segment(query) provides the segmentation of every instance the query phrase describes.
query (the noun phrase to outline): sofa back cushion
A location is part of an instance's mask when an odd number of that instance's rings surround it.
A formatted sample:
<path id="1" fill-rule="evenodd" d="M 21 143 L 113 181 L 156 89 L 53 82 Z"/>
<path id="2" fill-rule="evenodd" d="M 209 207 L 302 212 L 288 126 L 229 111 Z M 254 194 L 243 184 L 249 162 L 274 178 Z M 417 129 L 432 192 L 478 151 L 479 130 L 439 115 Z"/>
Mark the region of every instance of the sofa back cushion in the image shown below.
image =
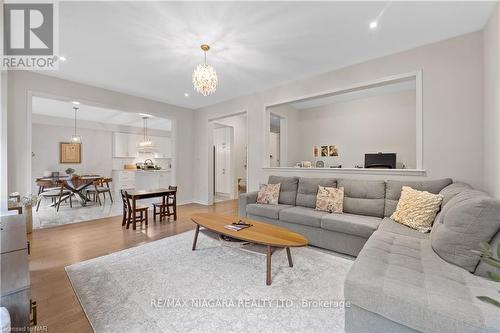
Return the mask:
<path id="1" fill-rule="evenodd" d="M 379 181 L 357 180 L 343 179 L 339 179 L 337 187 L 344 187 L 344 212 L 353 214 L 377 217 L 383 218 L 384 214 L 385 190 L 385 181 Z"/>
<path id="2" fill-rule="evenodd" d="M 398 181 L 390 180 L 386 182 L 385 205 L 385 217 L 389 217 L 393 214 L 396 209 L 401 193 L 402 187 L 404 186 L 408 186 L 416 190 L 422 191 L 426 191 L 434 194 L 438 194 L 444 188 L 452 183 L 452 180 L 448 178 L 444 179 L 424 181 Z"/>
<path id="3" fill-rule="evenodd" d="M 479 262 L 479 256 L 472 251 L 474 250 L 478 251 L 480 242 L 484 242 L 489 243 L 498 232 L 500 228 L 500 201 L 493 199 L 483 192 L 475 190 L 468 190 L 460 193 L 453 197 L 442 209 L 436 220 L 431 232 L 431 244 L 433 249 L 440 257 L 449 262 L 459 266 L 471 272 L 474 272 Z"/>
<path id="4" fill-rule="evenodd" d="M 281 184 L 280 189 L 279 200 L 279 204 L 294 205 L 296 200 L 298 183 L 298 177 L 287 177 L 275 176 L 271 175 L 268 180 L 268 184 Z"/>
<path id="5" fill-rule="evenodd" d="M 296 199 L 296 205 L 305 207 L 314 208 L 316 207 L 316 198 L 318 191 L 319 185 L 326 187 L 337 187 L 337 183 L 336 179 L 326 178 L 311 178 L 299 177 L 298 187 Z"/>
<path id="6" fill-rule="evenodd" d="M 442 207 L 444 207 L 453 197 L 462 192 L 468 190 L 472 189 L 473 188 L 469 185 L 465 183 L 459 182 L 453 182 L 453 183 L 449 185 L 442 189 L 439 193 L 443 196 Z"/>

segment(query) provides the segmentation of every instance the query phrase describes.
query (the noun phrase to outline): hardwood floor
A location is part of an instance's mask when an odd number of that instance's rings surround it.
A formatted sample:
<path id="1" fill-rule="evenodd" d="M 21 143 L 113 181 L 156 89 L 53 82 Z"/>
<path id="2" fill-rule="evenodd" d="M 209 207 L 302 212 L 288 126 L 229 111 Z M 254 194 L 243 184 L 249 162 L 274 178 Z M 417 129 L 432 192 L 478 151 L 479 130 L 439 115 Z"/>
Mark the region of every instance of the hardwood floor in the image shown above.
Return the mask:
<path id="1" fill-rule="evenodd" d="M 79 262 L 104 255 L 194 229 L 195 225 L 190 219 L 191 214 L 198 212 L 215 212 L 233 215 L 237 214 L 237 200 L 219 202 L 212 206 L 205 206 L 197 204 L 178 206 L 178 222 L 157 222 L 149 221 L 148 227 L 134 230 L 121 227 L 121 216 L 96 220 L 47 229 L 35 230 L 29 238 L 31 245 L 31 252 L 29 264 L 31 277 L 31 287 L 32 297 L 38 304 L 38 325 L 47 327 L 47 332 L 93 332 L 68 279 L 64 267 Z"/>

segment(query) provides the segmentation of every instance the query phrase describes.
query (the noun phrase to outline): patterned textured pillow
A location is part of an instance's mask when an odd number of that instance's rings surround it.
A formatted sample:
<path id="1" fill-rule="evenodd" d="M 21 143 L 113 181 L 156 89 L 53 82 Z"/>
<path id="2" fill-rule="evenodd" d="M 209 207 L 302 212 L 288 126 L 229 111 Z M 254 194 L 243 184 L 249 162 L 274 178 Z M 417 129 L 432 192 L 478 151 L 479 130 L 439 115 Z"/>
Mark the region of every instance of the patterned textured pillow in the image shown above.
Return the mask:
<path id="1" fill-rule="evenodd" d="M 324 187 L 319 184 L 319 187 L 316 199 L 316 210 L 325 211 L 332 213 L 343 213 L 343 209 L 344 189 L 343 187 L 338 188 L 328 187 Z"/>
<path id="2" fill-rule="evenodd" d="M 430 229 L 443 200 L 443 196 L 439 194 L 433 194 L 426 191 L 419 191 L 407 186 L 402 186 L 401 196 L 398 202 L 395 212 L 391 215 L 391 219 L 399 223 L 422 232 L 428 232 Z"/>
<path id="3" fill-rule="evenodd" d="M 266 204 L 277 205 L 279 197 L 281 184 L 266 184 L 268 185 L 263 185 L 259 191 L 257 197 L 257 203 L 264 204 Z"/>

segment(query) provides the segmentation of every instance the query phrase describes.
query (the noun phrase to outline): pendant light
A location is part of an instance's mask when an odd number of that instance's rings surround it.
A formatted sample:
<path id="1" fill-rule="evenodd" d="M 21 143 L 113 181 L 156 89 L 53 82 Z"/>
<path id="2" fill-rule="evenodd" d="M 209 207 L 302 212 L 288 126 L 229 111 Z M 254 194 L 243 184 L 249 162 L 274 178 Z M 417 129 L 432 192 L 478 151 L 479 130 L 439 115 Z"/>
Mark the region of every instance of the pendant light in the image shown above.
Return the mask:
<path id="1" fill-rule="evenodd" d="M 81 136 L 77 135 L 77 111 L 80 109 L 76 106 L 73 107 L 74 111 L 74 133 L 70 140 L 72 144 L 73 143 L 78 144 L 82 143 Z"/>
<path id="2" fill-rule="evenodd" d="M 154 142 L 150 139 L 148 131 L 148 120 L 151 116 L 144 116 L 142 117 L 143 121 L 143 140 L 138 143 L 138 148 L 144 151 L 147 151 L 152 149 L 156 147 L 155 146 Z"/>
<path id="3" fill-rule="evenodd" d="M 206 63 L 206 54 L 210 49 L 210 45 L 204 44 L 200 46 L 204 53 L 204 63 L 197 66 L 194 71 L 192 77 L 193 86 L 195 91 L 202 94 L 203 96 L 207 96 L 214 93 L 217 89 L 218 79 L 216 71 L 214 68 Z"/>

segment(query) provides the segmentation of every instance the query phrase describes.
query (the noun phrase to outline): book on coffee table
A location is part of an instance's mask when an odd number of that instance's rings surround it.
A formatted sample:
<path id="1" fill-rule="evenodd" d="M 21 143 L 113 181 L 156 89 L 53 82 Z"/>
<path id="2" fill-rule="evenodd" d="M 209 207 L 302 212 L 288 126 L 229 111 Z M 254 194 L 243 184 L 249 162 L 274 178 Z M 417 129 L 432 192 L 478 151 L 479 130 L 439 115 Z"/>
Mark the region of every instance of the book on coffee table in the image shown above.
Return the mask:
<path id="1" fill-rule="evenodd" d="M 239 231 L 250 227 L 252 225 L 238 224 L 227 224 L 229 225 L 224 225 L 224 228 L 235 231 Z"/>

